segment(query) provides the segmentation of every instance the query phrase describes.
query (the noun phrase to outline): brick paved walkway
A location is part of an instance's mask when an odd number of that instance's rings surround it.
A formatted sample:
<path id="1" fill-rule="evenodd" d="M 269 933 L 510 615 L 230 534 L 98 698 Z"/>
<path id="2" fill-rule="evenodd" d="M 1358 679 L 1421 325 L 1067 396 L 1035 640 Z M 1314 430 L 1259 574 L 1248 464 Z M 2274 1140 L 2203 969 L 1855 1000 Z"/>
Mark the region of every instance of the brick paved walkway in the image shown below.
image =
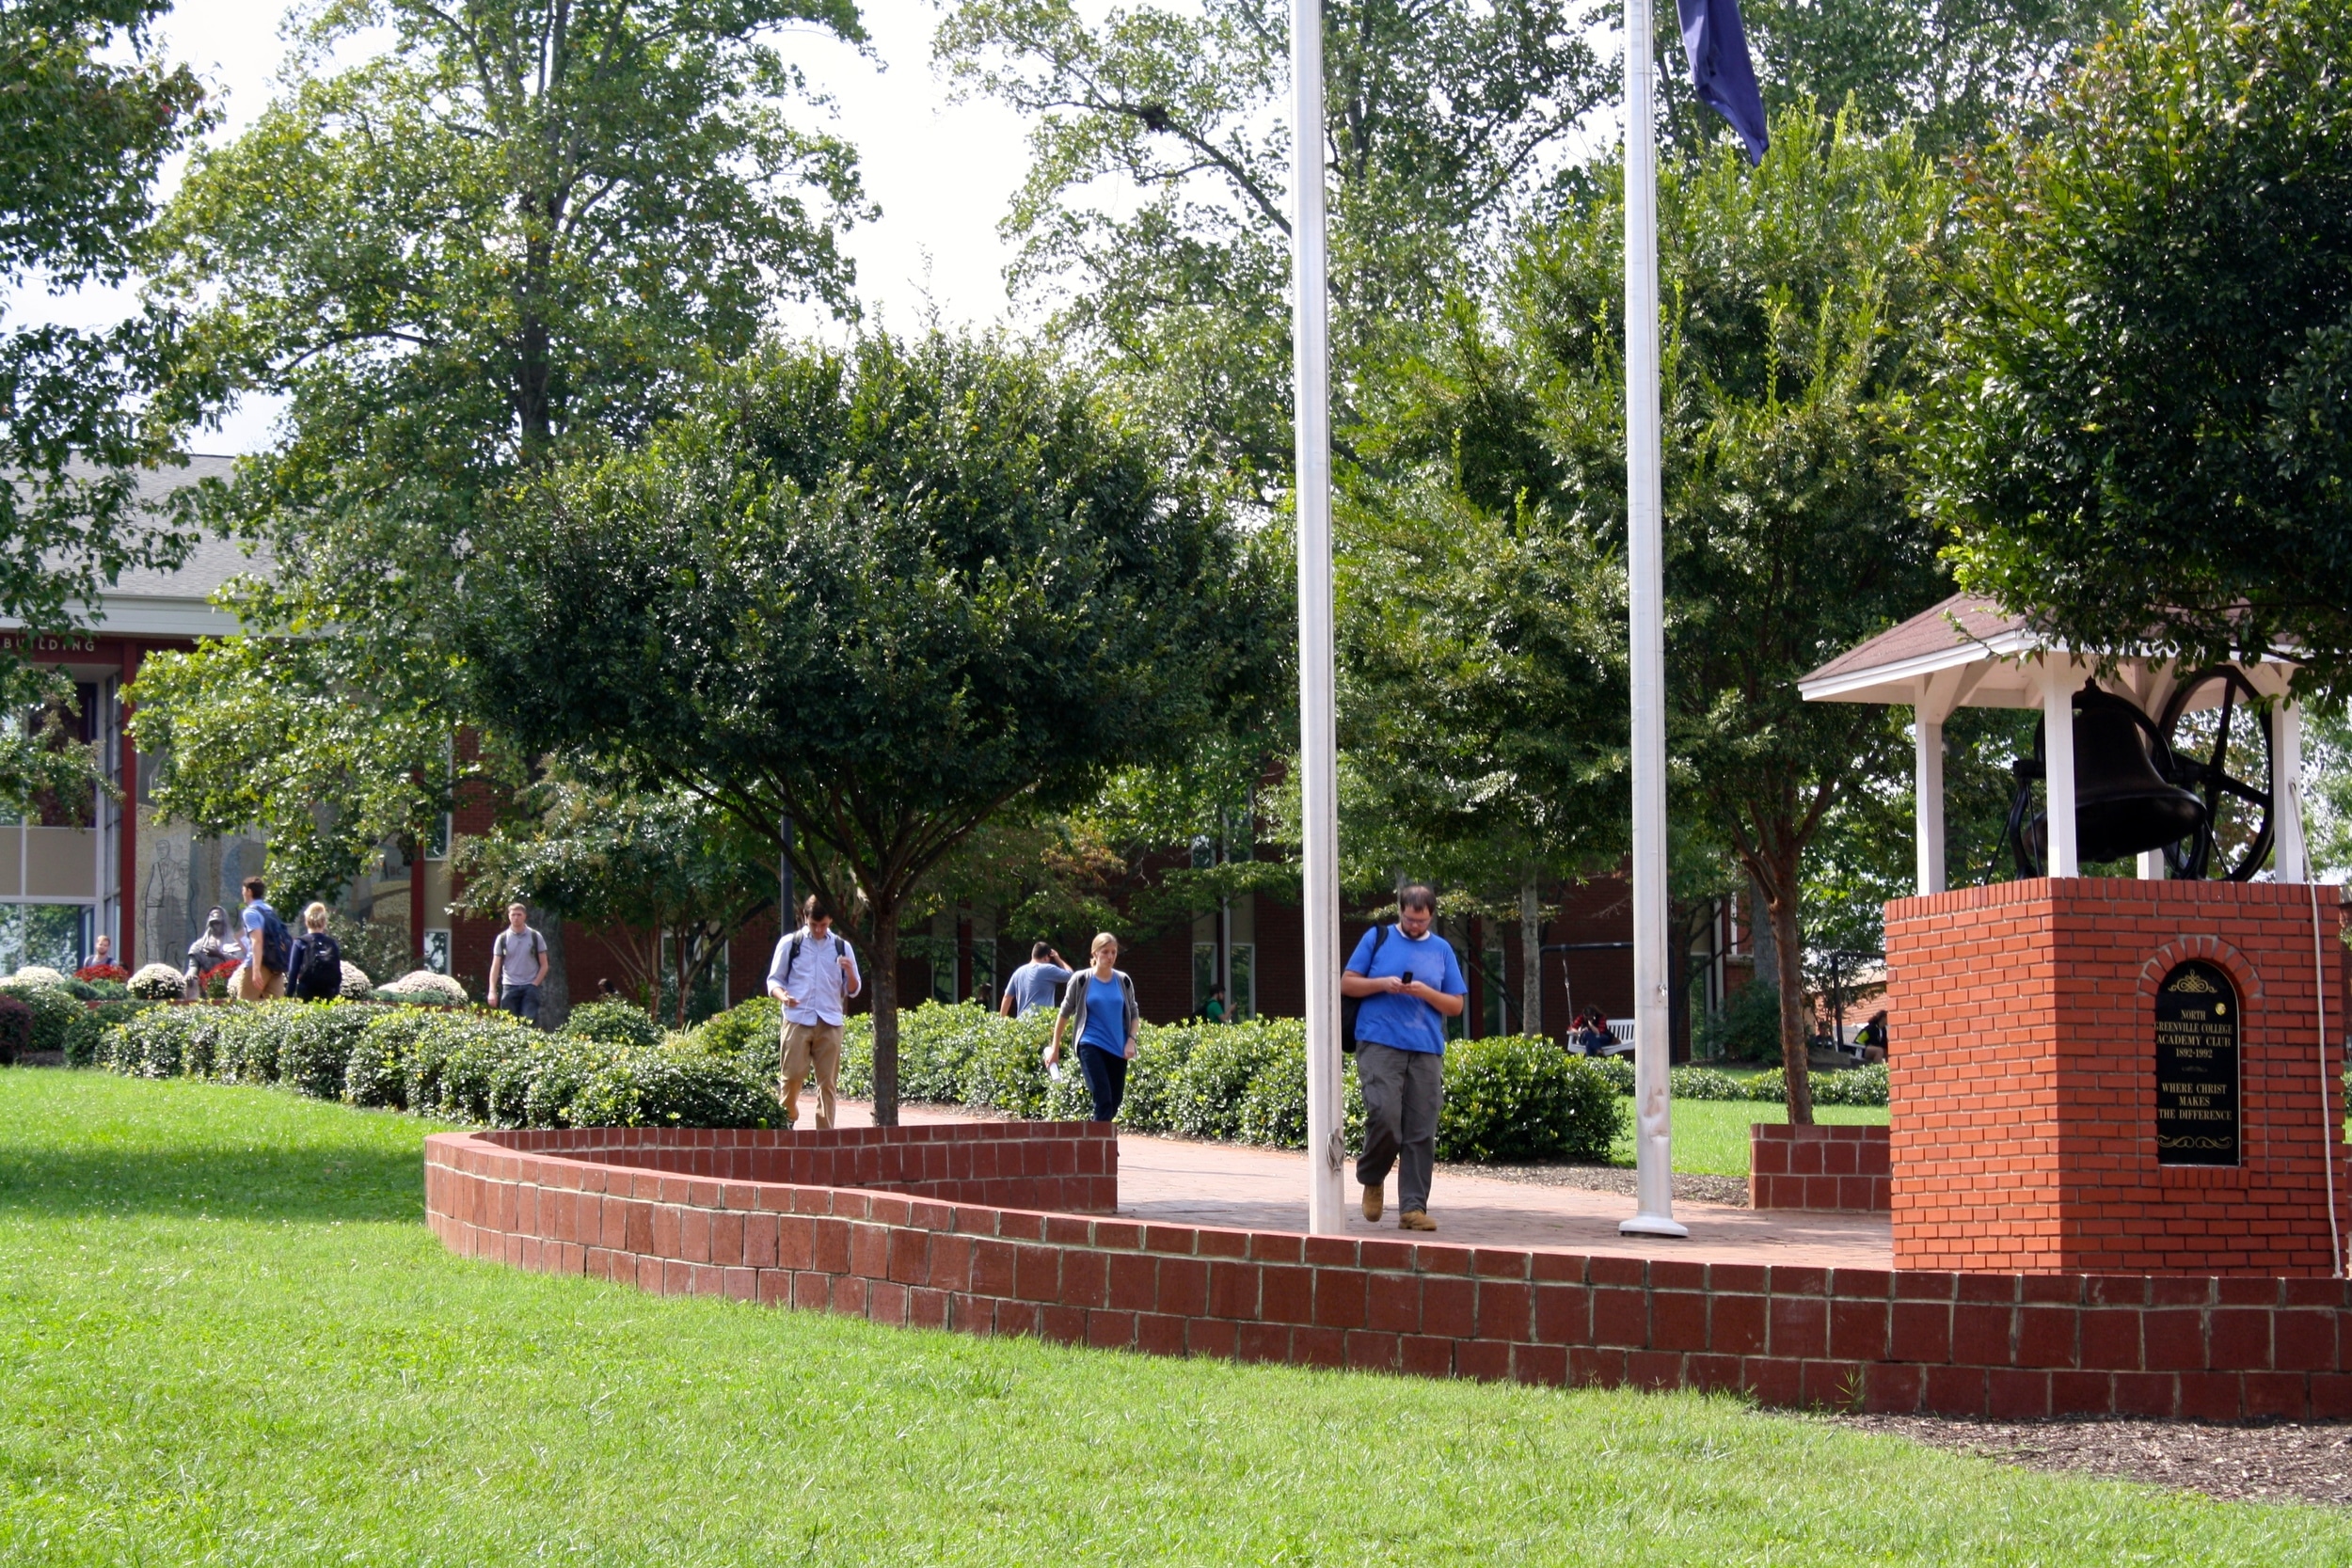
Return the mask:
<path id="1" fill-rule="evenodd" d="M 1430 1240 L 1459 1243 L 1487 1243 L 1595 1255 L 1867 1269 L 1892 1268 L 1891 1227 L 1887 1216 L 1754 1211 L 1689 1201 L 1677 1202 L 1676 1216 L 1692 1230 L 1684 1242 L 1620 1237 L 1616 1223 L 1633 1211 L 1631 1199 L 1596 1191 L 1440 1173 L 1432 1194 L 1431 1214 L 1441 1227 Z M 1301 1153 L 1121 1133 L 1120 1137 L 1120 1213 L 1165 1223 L 1293 1232 L 1306 1229 L 1306 1159 Z M 1359 1193 L 1349 1172 L 1349 1234 L 1395 1236 L 1393 1177 L 1390 1185 L 1391 1213 L 1381 1226 L 1367 1225 L 1353 1204 Z M 971 1114 L 935 1106 L 906 1106 L 900 1119 L 908 1124 L 983 1119 Z M 844 1101 L 837 1126 L 870 1125 L 870 1106 Z"/>

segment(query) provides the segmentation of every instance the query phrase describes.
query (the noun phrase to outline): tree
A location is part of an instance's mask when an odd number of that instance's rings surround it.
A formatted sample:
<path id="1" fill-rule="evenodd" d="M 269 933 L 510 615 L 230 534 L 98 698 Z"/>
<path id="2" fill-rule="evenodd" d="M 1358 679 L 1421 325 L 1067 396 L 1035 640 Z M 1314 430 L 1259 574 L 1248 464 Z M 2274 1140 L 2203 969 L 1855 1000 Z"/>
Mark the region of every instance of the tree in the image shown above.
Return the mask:
<path id="1" fill-rule="evenodd" d="M 849 351 L 777 350 L 741 368 L 727 386 L 635 450 L 557 468 L 532 490 L 530 513 L 485 556 L 466 668 L 479 681 L 514 667 L 543 673 L 509 696 L 508 721 L 526 747 L 574 747 L 723 805 L 748 830 L 773 834 L 783 816 L 839 861 L 796 852 L 800 874 L 863 926 L 874 1003 L 876 1118 L 897 1118 L 897 963 L 900 917 L 932 868 L 1008 806 L 1047 812 L 1081 801 L 1113 770 L 1179 756 L 1187 736 L 1262 694 L 1265 589 L 1240 537 L 1127 419 L 1046 362 L 998 343 L 931 335 L 909 343 L 864 336 Z"/>
<path id="2" fill-rule="evenodd" d="M 744 924 L 773 907 L 780 889 L 766 839 L 754 837 L 710 803 L 680 793 L 632 788 L 626 781 L 584 780 L 567 768 L 528 788 L 499 831 L 460 847 L 452 868 L 466 880 L 462 906 L 475 914 L 501 915 L 516 900 L 604 928 L 625 968 L 624 989 L 654 1005 L 667 988 L 675 991 L 676 1026 L 687 1025 L 689 1000 Z"/>
<path id="3" fill-rule="evenodd" d="M 1809 1121 L 1800 912 L 1806 849 L 1866 783 L 1899 775 L 1908 747 L 1880 710 L 1801 702 L 1796 680 L 1826 658 L 1933 601 L 1942 589 L 1931 530 L 1910 501 L 1909 402 L 1934 324 L 1931 266 L 1948 210 L 1947 189 L 1905 134 L 1875 140 L 1802 111 L 1783 111 L 1760 168 L 1723 143 L 1695 164 L 1667 166 L 1660 182 L 1669 743 L 1682 883 L 1720 888 L 1719 856 L 1727 852 L 1760 889 L 1771 919 L 1791 1119 Z M 1518 363 L 1496 394 L 1431 404 L 1454 418 L 1452 446 L 1488 457 L 1460 471 L 1459 488 L 1494 514 L 1502 496 L 1520 496 L 1521 530 L 1558 538 L 1554 550 L 1590 575 L 1552 590 L 1565 619 L 1587 603 L 1610 607 L 1594 624 L 1611 657 L 1622 645 L 1624 495 L 1621 185 L 1611 168 L 1592 197 L 1533 235 L 1518 261 L 1499 325 Z"/>
<path id="4" fill-rule="evenodd" d="M 151 217 L 151 191 L 158 172 L 207 121 L 194 73 L 153 58 L 146 28 L 166 7 L 151 0 L 32 0 L 0 8 L 0 285 L 10 293 L 39 285 L 58 293 L 85 284 L 120 284 L 134 265 Z M 124 569 L 175 567 L 189 543 L 172 507 L 157 513 L 138 503 L 136 470 L 170 461 L 174 429 L 143 407 L 163 370 L 170 342 L 165 321 L 142 314 L 108 330 L 9 324 L 0 335 L 0 617 L 40 630 L 65 630 L 82 619 Z M 87 748 L 68 743 L 59 726 L 0 723 L 0 802 L 19 811 L 44 792 L 61 800 L 85 800 L 102 776 Z M 72 685 L 11 654 L 0 654 L 0 711 L 18 715 L 72 703 Z"/>
<path id="5" fill-rule="evenodd" d="M 1972 182 L 1965 214 L 1972 243 L 1953 276 L 1963 305 L 1952 317 L 1949 368 L 1936 388 L 1937 429 L 1927 445 L 1936 513 L 1960 534 L 1953 553 L 1963 582 L 2080 647 L 2152 647 L 2197 665 L 2293 647 L 2312 685 L 2342 694 L 2352 673 L 2352 109 L 2336 85 L 2352 40 L 2352 7 L 2339 0 L 2182 1 L 2121 31 L 2095 51 L 2054 103 L 2046 136 L 2005 141 Z"/>
<path id="6" fill-rule="evenodd" d="M 1003 227 L 1023 245 L 1011 277 L 1018 292 L 1051 306 L 1055 336 L 1104 357 L 1167 423 L 1222 472 L 1264 502 L 1287 489 L 1290 464 L 1288 262 L 1287 8 L 1265 0 L 1211 0 L 1201 8 L 1121 8 L 1092 24 L 1067 0 L 963 0 L 940 29 L 936 53 L 962 91 L 998 98 L 1035 119 L 1033 167 Z M 1465 242 L 1500 234 L 1540 183 L 1548 158 L 1613 88 L 1614 78 L 1586 42 L 1586 14 L 1556 0 L 1483 7 L 1461 0 L 1334 0 L 1327 10 L 1327 166 L 1332 185 L 1331 264 L 1337 401 L 1343 410 L 1382 336 L 1430 309 L 1463 269 Z M 1103 199 L 1105 183 L 1140 193 L 1131 210 Z"/>
<path id="7" fill-rule="evenodd" d="M 498 499 L 517 478 L 582 447 L 642 431 L 683 404 L 707 358 L 744 354 L 781 301 L 812 295 L 846 309 L 850 273 L 833 231 L 860 210 L 850 151 L 835 140 L 794 128 L 785 111 L 801 80 L 773 40 L 797 24 L 863 39 L 850 0 L 332 0 L 303 15 L 294 76 L 278 101 L 236 141 L 197 157 L 160 235 L 168 256 L 154 293 L 188 316 L 173 397 L 191 411 L 248 392 L 288 400 L 278 444 L 246 462 L 212 513 L 267 553 L 234 600 L 250 636 L 303 640 L 308 648 L 209 644 L 137 695 L 171 705 L 182 780 L 298 780 L 322 809 L 314 863 L 325 870 L 364 860 L 389 828 L 431 821 L 447 808 L 461 773 L 446 765 L 465 726 L 495 733 L 508 689 L 537 677 L 522 667 L 468 688 L 459 675 L 453 623 Z M 264 669 L 300 681 L 293 701 L 253 726 L 206 723 L 199 711 L 237 707 Z M 210 784 L 172 791 L 165 803 L 210 828 L 237 793 Z M 338 51 L 379 28 L 389 41 L 362 64 L 338 66 Z M 458 700 L 470 688 L 490 693 L 477 711 Z"/>

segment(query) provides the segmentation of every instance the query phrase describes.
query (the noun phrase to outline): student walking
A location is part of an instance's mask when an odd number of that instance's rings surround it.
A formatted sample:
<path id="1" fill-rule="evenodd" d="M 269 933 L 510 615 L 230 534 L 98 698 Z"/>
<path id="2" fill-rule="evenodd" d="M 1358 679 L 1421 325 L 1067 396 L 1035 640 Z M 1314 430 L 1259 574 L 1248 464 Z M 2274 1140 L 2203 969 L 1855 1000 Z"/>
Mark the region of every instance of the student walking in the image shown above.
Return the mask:
<path id="1" fill-rule="evenodd" d="M 242 915 L 246 958 L 239 995 L 247 1002 L 284 997 L 292 941 L 284 923 L 264 898 L 265 883 L 259 876 L 245 879 L 241 886 L 246 903 Z"/>
<path id="2" fill-rule="evenodd" d="M 803 903 L 803 927 L 778 941 L 767 978 L 767 992 L 781 1004 L 780 1052 L 784 1107 L 797 1121 L 799 1096 L 813 1070 L 818 1091 L 815 1128 L 829 1130 L 834 1121 L 845 1002 L 862 991 L 862 979 L 854 955 L 847 942 L 832 931 L 833 911 L 822 898 L 812 895 Z"/>
<path id="3" fill-rule="evenodd" d="M 1121 1104 L 1128 1066 L 1138 1050 L 1139 1012 L 1131 977 L 1115 967 L 1119 950 L 1117 939 L 1105 931 L 1092 939 L 1092 967 L 1072 975 L 1043 1058 L 1049 1069 L 1057 1062 L 1064 1028 L 1073 1018 L 1078 1019 L 1077 1052 L 1092 1102 L 1094 1122 L 1113 1122 Z"/>
<path id="4" fill-rule="evenodd" d="M 329 911 L 324 902 L 313 902 L 303 911 L 304 933 L 294 942 L 290 960 L 288 988 L 294 998 L 305 1000 L 331 1000 L 342 994 L 342 957 L 337 940 L 327 933 Z"/>
<path id="5" fill-rule="evenodd" d="M 1356 1024 L 1358 1075 L 1365 1108 L 1364 1146 L 1358 1165 L 1365 1219 L 1377 1222 L 1383 1212 L 1384 1184 L 1392 1164 L 1398 1170 L 1400 1228 L 1421 1231 L 1437 1229 L 1427 1212 L 1442 1085 L 1445 1021 L 1463 1012 L 1467 988 L 1451 943 L 1431 934 L 1436 894 L 1427 884 L 1414 883 L 1400 890 L 1395 927 L 1365 932 L 1341 975 L 1343 996 L 1361 999 Z"/>
<path id="6" fill-rule="evenodd" d="M 529 925 L 527 905 L 516 901 L 507 908 L 508 926 L 494 939 L 488 981 L 490 993 L 498 998 L 501 1009 L 537 1024 L 541 1015 L 541 986 L 550 962 L 544 935 Z"/>
<path id="7" fill-rule="evenodd" d="M 1060 991 L 1071 973 L 1070 967 L 1048 942 L 1041 941 L 1034 943 L 1030 961 L 1017 968 L 1008 979 L 999 1011 L 1003 1016 L 1015 1017 L 1055 1008 Z"/>

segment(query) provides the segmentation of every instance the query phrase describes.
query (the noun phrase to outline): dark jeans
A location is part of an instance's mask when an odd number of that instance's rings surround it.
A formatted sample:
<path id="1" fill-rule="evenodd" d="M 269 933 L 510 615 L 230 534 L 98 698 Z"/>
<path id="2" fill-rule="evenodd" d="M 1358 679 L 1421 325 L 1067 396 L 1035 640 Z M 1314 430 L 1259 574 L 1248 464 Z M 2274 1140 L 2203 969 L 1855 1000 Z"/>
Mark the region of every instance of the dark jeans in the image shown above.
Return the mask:
<path id="1" fill-rule="evenodd" d="M 505 985 L 501 987 L 500 1005 L 502 1010 L 515 1014 L 535 1024 L 539 1022 L 541 1003 L 539 984 L 525 985 Z"/>
<path id="2" fill-rule="evenodd" d="M 1093 1104 L 1092 1121 L 1113 1122 L 1122 1101 L 1129 1062 L 1125 1056 L 1082 1043 L 1079 1049 L 1080 1063 Z"/>
<path id="3" fill-rule="evenodd" d="M 1364 1040 L 1357 1053 L 1358 1074 L 1365 1109 L 1364 1146 L 1356 1169 L 1359 1182 L 1368 1187 L 1383 1183 L 1392 1164 L 1398 1168 L 1398 1208 L 1405 1212 L 1426 1210 L 1432 1177 L 1435 1135 L 1443 1099 L 1441 1053 L 1406 1051 Z"/>

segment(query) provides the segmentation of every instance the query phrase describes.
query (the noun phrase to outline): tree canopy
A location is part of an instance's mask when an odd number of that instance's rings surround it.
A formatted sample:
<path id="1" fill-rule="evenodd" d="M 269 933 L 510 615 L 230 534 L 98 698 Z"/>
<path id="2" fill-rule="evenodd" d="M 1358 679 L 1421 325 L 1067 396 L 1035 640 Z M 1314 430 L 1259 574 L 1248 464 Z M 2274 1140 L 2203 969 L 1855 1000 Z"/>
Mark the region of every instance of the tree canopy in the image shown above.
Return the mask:
<path id="1" fill-rule="evenodd" d="M 2008 140 L 1974 174 L 1966 205 L 1967 256 L 1951 275 L 1959 295 L 1930 455 L 1935 510 L 1959 536 L 1953 554 L 1963 581 L 2081 647 L 2153 646 L 2198 664 L 2294 645 L 2314 682 L 2340 694 L 2352 675 L 2352 112 L 2340 85 L 2352 48 L 2352 7 L 2340 0 L 2184 0 L 2115 33 L 2056 96 L 2045 135 Z"/>
<path id="2" fill-rule="evenodd" d="M 1262 694 L 1269 656 L 1264 586 L 1246 544 L 1136 424 L 1047 362 L 997 342 L 930 334 L 910 342 L 866 335 L 850 350 L 776 349 L 745 365 L 696 412 L 662 426 L 642 447 L 552 470 L 476 574 L 482 608 L 469 620 L 467 670 L 528 748 L 573 747 L 723 804 L 752 831 L 773 833 L 788 813 L 801 839 L 839 857 L 796 856 L 803 877 L 866 929 L 876 1018 L 877 1117 L 896 1117 L 896 959 L 900 914 L 926 875 L 998 812 L 1074 805 L 1118 768 L 1177 758 L 1189 735 Z"/>

